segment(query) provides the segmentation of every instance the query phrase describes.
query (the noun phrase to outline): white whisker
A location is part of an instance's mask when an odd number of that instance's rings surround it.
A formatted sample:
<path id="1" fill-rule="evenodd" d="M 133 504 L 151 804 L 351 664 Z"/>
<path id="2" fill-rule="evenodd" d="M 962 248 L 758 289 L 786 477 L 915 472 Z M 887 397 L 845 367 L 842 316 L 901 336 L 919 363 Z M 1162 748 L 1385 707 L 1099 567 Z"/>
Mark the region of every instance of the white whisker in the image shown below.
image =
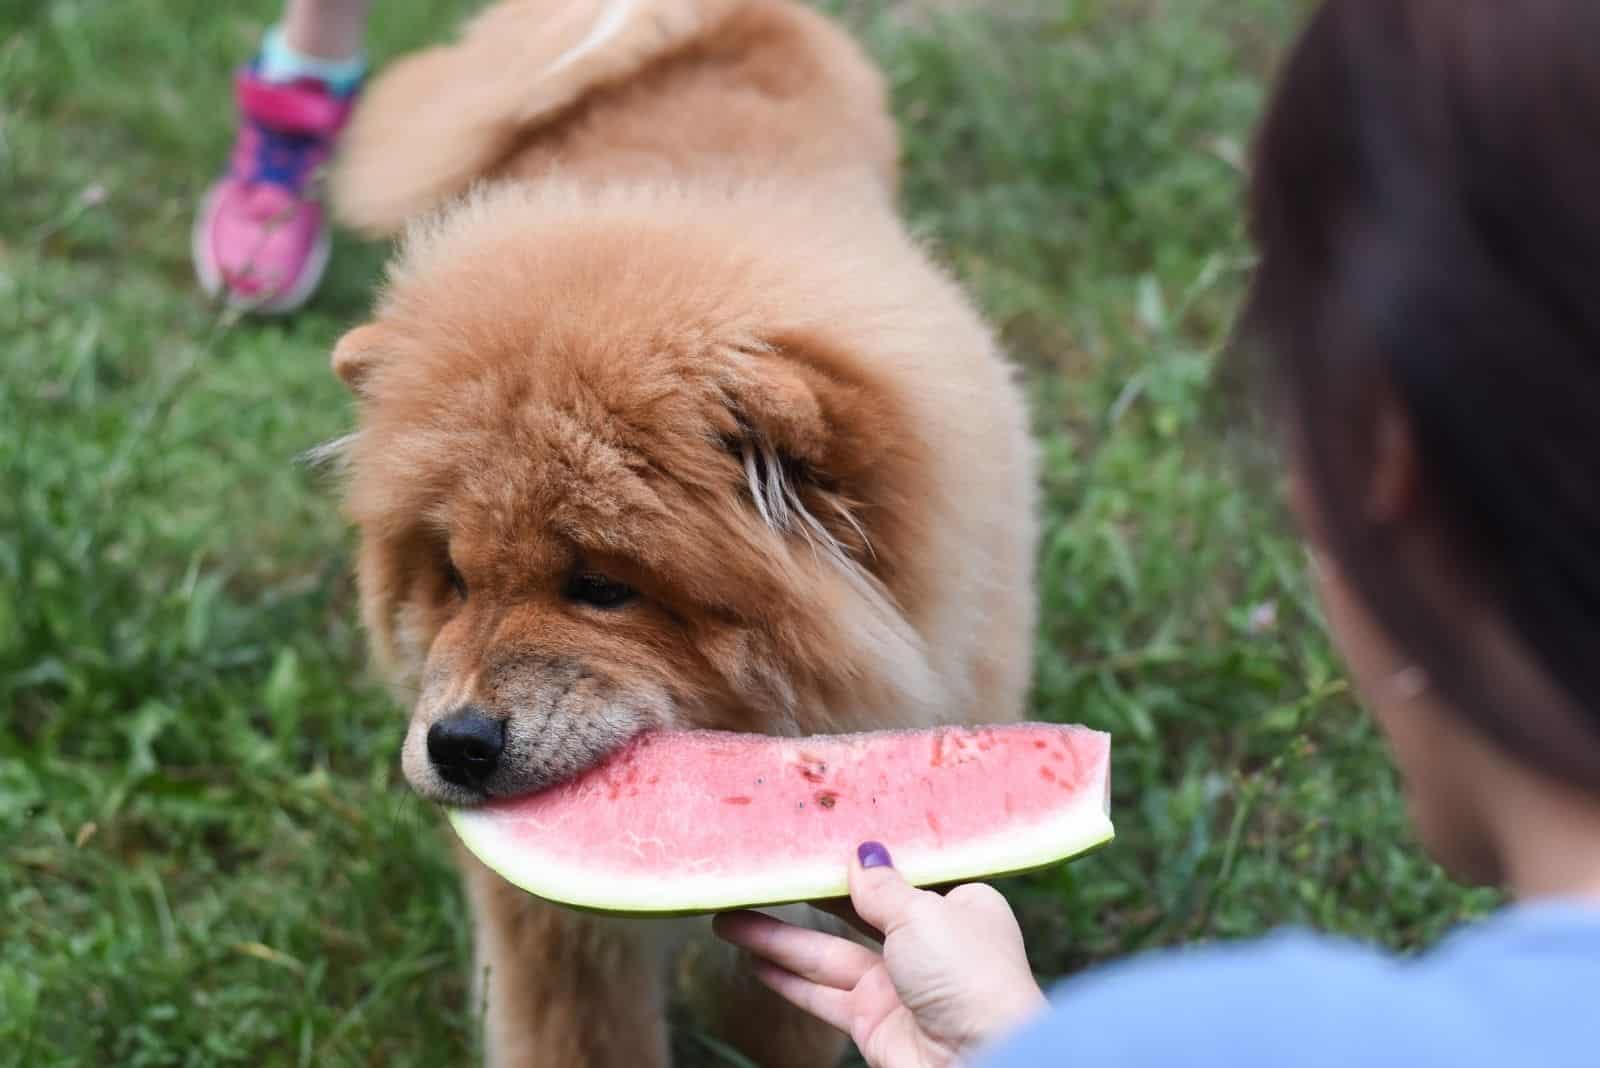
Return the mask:
<path id="1" fill-rule="evenodd" d="M 747 441 L 743 448 L 743 459 L 747 483 L 755 505 L 764 523 L 770 528 L 781 531 L 783 527 L 776 521 L 768 504 L 768 489 L 761 477 L 756 461 L 755 448 Z"/>
<path id="2" fill-rule="evenodd" d="M 837 500 L 830 498 L 828 503 L 834 510 L 852 529 L 860 540 L 862 547 L 867 554 L 875 558 L 876 555 L 871 543 L 859 521 L 850 509 Z"/>
<path id="3" fill-rule="evenodd" d="M 312 468 L 319 468 L 332 465 L 342 468 L 347 461 L 349 453 L 359 439 L 359 432 L 353 432 L 309 448 L 296 457 L 299 463 Z"/>

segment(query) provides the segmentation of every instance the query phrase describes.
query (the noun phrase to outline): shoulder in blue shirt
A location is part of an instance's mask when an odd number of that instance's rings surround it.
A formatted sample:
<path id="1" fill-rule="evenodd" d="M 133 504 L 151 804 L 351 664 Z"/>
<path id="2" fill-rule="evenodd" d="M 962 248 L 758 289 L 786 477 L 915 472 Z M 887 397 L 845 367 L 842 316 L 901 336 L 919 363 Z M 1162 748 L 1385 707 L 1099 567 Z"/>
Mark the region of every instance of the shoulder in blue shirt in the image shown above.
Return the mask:
<path id="1" fill-rule="evenodd" d="M 973 1068 L 1035 1068 L 1058 1065 L 1076 1068 L 1447 1068 L 1600 1068 L 1600 907 L 1553 903 L 1513 907 L 1454 934 L 1426 955 L 1402 959 L 1353 943 L 1290 930 L 1253 943 L 1150 955 L 1081 975 L 1054 991 L 1051 1011 L 973 1063 Z"/>

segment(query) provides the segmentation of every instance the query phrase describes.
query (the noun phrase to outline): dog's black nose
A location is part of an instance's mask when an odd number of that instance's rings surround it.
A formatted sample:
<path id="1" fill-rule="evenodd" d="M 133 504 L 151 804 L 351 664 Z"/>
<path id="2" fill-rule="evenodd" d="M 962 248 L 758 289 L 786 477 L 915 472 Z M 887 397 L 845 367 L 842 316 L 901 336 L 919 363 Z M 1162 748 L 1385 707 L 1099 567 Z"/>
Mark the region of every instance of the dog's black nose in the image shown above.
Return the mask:
<path id="1" fill-rule="evenodd" d="M 466 706 L 447 718 L 433 724 L 427 734 L 427 748 L 430 759 L 441 778 L 455 785 L 479 788 L 495 770 L 504 747 L 505 737 L 504 721 L 491 718 L 475 707 Z"/>

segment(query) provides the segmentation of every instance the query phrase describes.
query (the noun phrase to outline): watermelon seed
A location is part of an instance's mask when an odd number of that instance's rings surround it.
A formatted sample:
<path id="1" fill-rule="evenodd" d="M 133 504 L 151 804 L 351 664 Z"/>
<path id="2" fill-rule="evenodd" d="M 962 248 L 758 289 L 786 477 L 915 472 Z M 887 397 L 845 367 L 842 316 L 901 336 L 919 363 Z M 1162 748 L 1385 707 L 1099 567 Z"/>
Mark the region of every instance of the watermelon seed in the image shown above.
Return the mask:
<path id="1" fill-rule="evenodd" d="M 816 800 L 824 809 L 831 809 L 835 806 L 837 799 L 837 795 L 829 792 L 824 792 L 817 795 Z"/>

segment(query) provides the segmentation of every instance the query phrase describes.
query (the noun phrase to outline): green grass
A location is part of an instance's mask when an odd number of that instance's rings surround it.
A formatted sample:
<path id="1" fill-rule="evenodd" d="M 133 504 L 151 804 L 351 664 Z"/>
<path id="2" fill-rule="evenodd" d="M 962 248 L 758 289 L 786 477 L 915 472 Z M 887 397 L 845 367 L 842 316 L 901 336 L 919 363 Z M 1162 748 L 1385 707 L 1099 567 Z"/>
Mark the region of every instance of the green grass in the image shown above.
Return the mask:
<path id="1" fill-rule="evenodd" d="M 345 243 L 315 305 L 287 324 L 232 323 L 194 294 L 186 253 L 190 212 L 228 144 L 227 76 L 272 10 L 264 0 L 6 0 L 0 3 L 0 857 L 0 1064 L 456 1064 L 473 1048 L 461 903 L 433 816 L 407 796 L 396 767 L 403 717 L 367 677 L 352 608 L 350 544 L 329 489 L 294 457 L 350 423 L 346 396 L 325 368 L 330 342 L 364 311 L 382 252 Z M 916 225 L 979 295 L 1032 377 L 1048 461 L 1037 714 L 1115 731 L 1117 844 L 1076 866 L 1009 884 L 1043 975 L 1152 946 L 1243 936 L 1295 921 L 1411 948 L 1492 902 L 1452 886 L 1408 842 L 1394 780 L 1372 729 L 1352 704 L 1266 486 L 1230 475 L 1207 386 L 1249 266 L 1238 211 L 1241 154 L 1262 99 L 1262 78 L 1299 13 L 1294 0 L 1060 0 L 1041 15 L 908 20 L 903 5 L 843 4 L 891 74 L 908 141 L 907 207 Z M 379 5 L 380 55 L 436 37 L 466 4 L 395 0 Z M 685 1033 L 684 1049 L 726 1064 L 711 1044 Z"/>

